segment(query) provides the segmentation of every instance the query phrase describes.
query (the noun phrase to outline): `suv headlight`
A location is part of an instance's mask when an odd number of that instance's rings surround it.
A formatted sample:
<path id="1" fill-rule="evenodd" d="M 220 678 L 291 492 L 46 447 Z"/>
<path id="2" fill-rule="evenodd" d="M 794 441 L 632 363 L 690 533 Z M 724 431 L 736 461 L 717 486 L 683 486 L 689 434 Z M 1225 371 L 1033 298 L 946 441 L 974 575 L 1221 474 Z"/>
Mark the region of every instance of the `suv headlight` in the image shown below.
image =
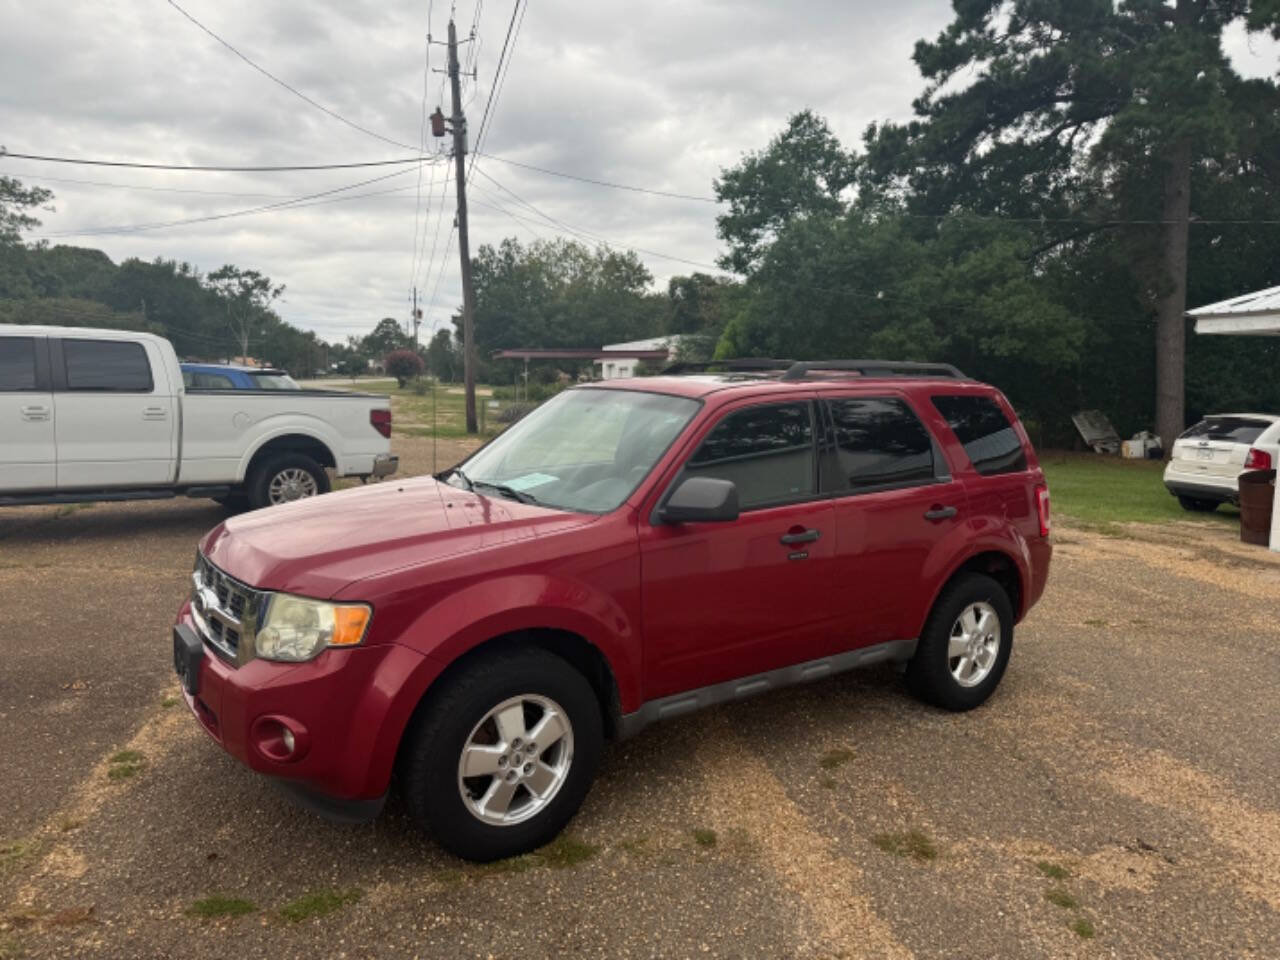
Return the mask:
<path id="1" fill-rule="evenodd" d="M 255 639 L 256 654 L 260 657 L 276 661 L 299 662 L 312 659 L 328 647 L 349 647 L 361 644 L 371 615 L 371 608 L 361 604 L 335 604 L 284 594 L 272 594 L 268 602 L 266 613 L 256 632 Z"/>

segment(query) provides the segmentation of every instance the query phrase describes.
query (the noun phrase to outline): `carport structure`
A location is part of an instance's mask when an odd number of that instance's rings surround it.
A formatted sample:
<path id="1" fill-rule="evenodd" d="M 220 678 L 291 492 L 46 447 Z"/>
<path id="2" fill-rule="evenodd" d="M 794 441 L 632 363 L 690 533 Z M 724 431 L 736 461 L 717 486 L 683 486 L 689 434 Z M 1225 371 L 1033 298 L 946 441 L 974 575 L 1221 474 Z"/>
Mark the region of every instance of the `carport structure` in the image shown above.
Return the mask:
<path id="1" fill-rule="evenodd" d="M 1195 320 L 1195 332 L 1199 334 L 1280 336 L 1280 286 L 1275 286 L 1188 311 L 1187 315 Z M 1270 537 L 1270 550 L 1280 553 L 1280 492 L 1278 492 L 1273 509 Z"/>

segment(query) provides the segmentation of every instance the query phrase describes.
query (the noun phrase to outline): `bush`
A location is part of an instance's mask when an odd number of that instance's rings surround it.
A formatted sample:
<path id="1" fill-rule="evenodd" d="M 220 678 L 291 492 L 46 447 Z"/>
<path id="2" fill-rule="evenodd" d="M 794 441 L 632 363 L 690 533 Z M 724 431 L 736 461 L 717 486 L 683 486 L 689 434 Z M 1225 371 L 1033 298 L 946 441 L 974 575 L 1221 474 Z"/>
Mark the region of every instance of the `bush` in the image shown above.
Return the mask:
<path id="1" fill-rule="evenodd" d="M 421 376 L 425 367 L 423 360 L 417 353 L 410 349 L 398 349 L 387 354 L 384 360 L 384 367 L 387 373 L 395 377 L 400 388 L 404 388 L 410 379 Z"/>
<path id="2" fill-rule="evenodd" d="M 519 402 L 541 403 L 565 389 L 565 385 L 560 383 L 545 384 L 532 382 L 528 386 L 527 394 L 523 384 L 519 389 Z M 513 401 L 517 400 L 517 390 L 513 387 L 503 386 L 493 388 L 493 395 L 496 400 Z"/>
<path id="3" fill-rule="evenodd" d="M 417 396 L 423 396 L 427 394 L 430 386 L 430 381 L 423 377 L 419 376 L 412 381 L 411 388 L 412 393 Z"/>

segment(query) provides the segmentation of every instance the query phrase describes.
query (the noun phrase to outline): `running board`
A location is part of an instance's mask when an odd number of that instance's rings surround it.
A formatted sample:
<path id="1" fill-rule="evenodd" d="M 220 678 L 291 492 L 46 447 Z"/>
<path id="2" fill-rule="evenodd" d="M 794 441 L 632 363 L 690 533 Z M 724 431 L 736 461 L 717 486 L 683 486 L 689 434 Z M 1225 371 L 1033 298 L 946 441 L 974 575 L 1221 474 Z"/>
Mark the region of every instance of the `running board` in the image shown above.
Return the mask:
<path id="1" fill-rule="evenodd" d="M 155 489 L 91 490 L 21 494 L 0 497 L 0 506 L 48 505 L 82 503 L 172 499 L 182 495 L 192 498 L 209 498 L 231 495 L 232 487 L 228 485 L 205 485 L 199 486 Z"/>
<path id="2" fill-rule="evenodd" d="M 744 699 L 768 691 L 810 682 L 854 669 L 886 661 L 907 661 L 915 654 L 917 639 L 891 641 L 801 663 L 771 671 L 695 689 L 644 703 L 637 711 L 620 716 L 618 726 L 618 739 L 625 739 L 635 735 L 653 722 L 689 713 L 723 703 Z"/>

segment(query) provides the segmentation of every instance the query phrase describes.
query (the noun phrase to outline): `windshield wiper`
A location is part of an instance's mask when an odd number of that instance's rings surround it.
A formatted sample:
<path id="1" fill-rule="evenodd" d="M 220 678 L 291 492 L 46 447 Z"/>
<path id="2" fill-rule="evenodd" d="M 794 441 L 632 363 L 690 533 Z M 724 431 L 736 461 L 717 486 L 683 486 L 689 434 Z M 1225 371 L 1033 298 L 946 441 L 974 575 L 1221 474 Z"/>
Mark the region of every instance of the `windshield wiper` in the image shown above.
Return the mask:
<path id="1" fill-rule="evenodd" d="M 526 492 L 517 490 L 507 485 L 483 480 L 477 480 L 472 483 L 472 490 L 478 487 L 490 489 L 510 499 L 529 504 L 538 504 L 539 500 L 534 496 Z"/>
<path id="2" fill-rule="evenodd" d="M 465 485 L 468 491 L 474 491 L 475 485 L 467 476 L 460 467 L 452 467 L 435 475 L 435 479 L 444 483 L 449 476 L 454 475 L 460 478 Z"/>

